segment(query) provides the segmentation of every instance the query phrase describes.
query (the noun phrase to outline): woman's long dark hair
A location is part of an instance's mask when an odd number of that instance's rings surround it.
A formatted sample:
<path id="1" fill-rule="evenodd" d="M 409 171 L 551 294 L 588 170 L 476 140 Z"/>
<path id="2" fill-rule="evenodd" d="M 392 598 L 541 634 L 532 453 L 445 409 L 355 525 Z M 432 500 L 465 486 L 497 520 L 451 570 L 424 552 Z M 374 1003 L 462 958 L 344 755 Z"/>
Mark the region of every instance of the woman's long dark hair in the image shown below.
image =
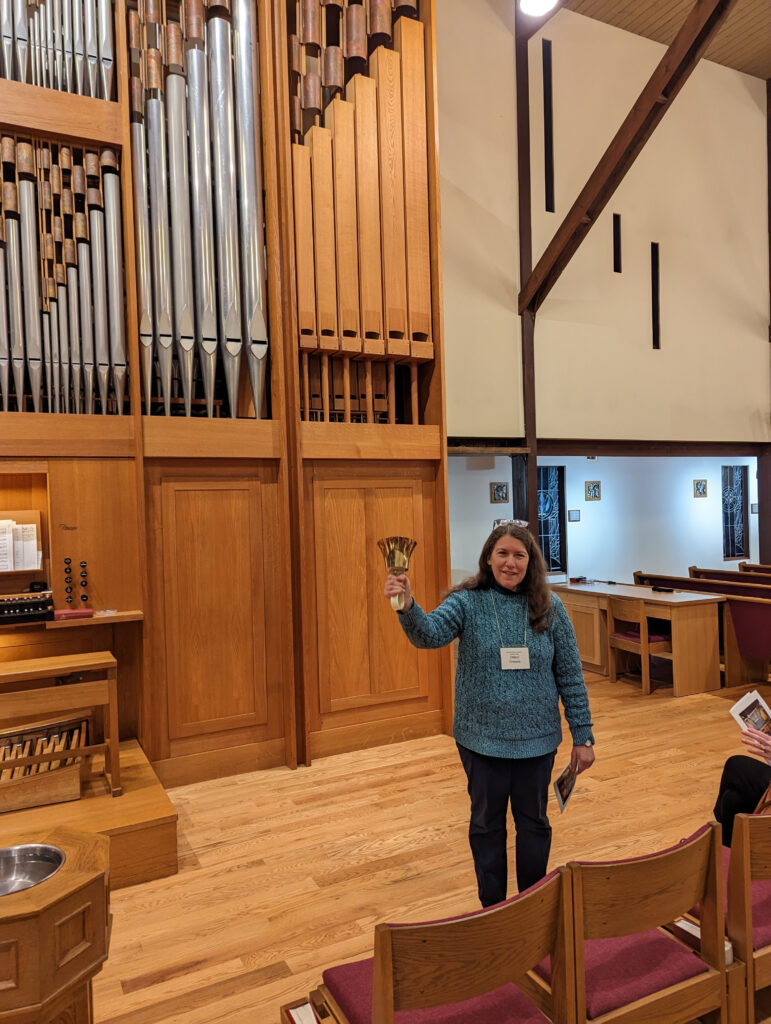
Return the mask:
<path id="1" fill-rule="evenodd" d="M 450 593 L 462 590 L 491 589 L 494 581 L 494 576 L 489 562 L 493 550 L 499 539 L 504 536 L 510 536 L 522 541 L 528 553 L 529 561 L 526 574 L 516 591 L 527 594 L 529 610 L 529 621 L 534 632 L 542 632 L 547 628 L 551 605 L 551 593 L 547 580 L 547 568 L 539 546 L 532 534 L 525 528 L 514 523 L 504 523 L 494 529 L 485 542 L 480 555 L 478 572 L 450 589 Z"/>

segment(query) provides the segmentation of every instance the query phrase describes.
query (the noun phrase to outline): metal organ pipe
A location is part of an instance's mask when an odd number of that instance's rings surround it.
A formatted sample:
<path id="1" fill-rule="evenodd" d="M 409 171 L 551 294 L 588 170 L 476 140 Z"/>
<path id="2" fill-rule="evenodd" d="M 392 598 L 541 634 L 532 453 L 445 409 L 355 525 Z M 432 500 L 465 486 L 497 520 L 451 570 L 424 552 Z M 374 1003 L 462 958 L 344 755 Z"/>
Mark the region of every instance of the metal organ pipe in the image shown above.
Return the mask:
<path id="1" fill-rule="evenodd" d="M 145 65 L 146 69 L 146 124 L 148 151 L 150 210 L 152 246 L 154 306 L 162 391 L 166 416 L 170 414 L 172 366 L 171 273 L 169 246 L 169 217 L 167 193 L 167 170 L 162 60 L 160 50 L 160 18 L 154 0 L 147 4 Z"/>
<path id="2" fill-rule="evenodd" d="M 104 197 L 107 283 L 108 289 L 108 313 L 110 358 L 117 411 L 119 415 L 123 412 L 127 360 L 126 355 L 123 299 L 122 240 L 119 169 L 116 154 L 107 148 L 100 156 Z"/>
<path id="3" fill-rule="evenodd" d="M 139 325 L 140 351 L 146 414 L 151 415 L 153 357 L 153 315 L 152 274 L 150 248 L 149 201 L 147 177 L 146 148 L 146 138 L 144 118 L 144 94 L 142 62 L 141 27 L 138 14 L 130 10 L 128 17 L 128 28 L 130 71 L 129 90 L 131 117 L 131 139 L 133 192 L 134 200 L 134 224 L 139 312 Z"/>
<path id="4" fill-rule="evenodd" d="M 184 76 L 182 32 L 178 24 L 169 23 L 166 30 L 168 75 L 166 80 L 168 125 L 169 189 L 171 204 L 171 224 L 174 318 L 174 333 L 182 382 L 185 414 L 190 416 L 193 385 L 193 362 L 195 338 L 194 318 L 188 162 L 187 156 L 186 89 Z"/>
<path id="5" fill-rule="evenodd" d="M 107 302 L 105 227 L 103 200 L 100 185 L 100 170 L 98 153 L 88 152 L 85 156 L 88 185 L 87 190 L 87 203 L 89 216 L 91 271 L 96 372 L 102 414 L 106 414 L 108 401 L 110 364 L 109 357 Z"/>
<path id="6" fill-rule="evenodd" d="M 85 173 L 83 166 L 75 165 L 73 169 L 73 190 L 75 203 L 74 226 L 77 247 L 80 320 L 80 350 L 85 414 L 92 414 L 94 409 L 94 330 L 91 304 L 93 291 L 92 286 L 86 198 Z"/>
<path id="7" fill-rule="evenodd" d="M 203 379 L 207 416 L 213 416 L 213 408 L 217 350 L 217 313 L 215 289 L 214 240 L 210 154 L 211 150 L 207 61 L 204 36 L 204 0 L 189 0 L 186 8 L 188 129 L 190 153 L 190 182 L 193 216 L 193 260 L 195 288 L 195 324 L 199 363 Z"/>
<path id="8" fill-rule="evenodd" d="M 21 142 L 16 145 L 17 168 L 19 177 L 19 204 L 21 235 L 21 252 L 27 369 L 34 411 L 41 412 L 42 356 L 41 305 L 40 300 L 37 235 L 37 206 L 35 198 L 35 162 L 33 146 L 29 143 Z"/>
<path id="9" fill-rule="evenodd" d="M 231 72 L 231 30 L 225 6 L 209 9 L 209 19 L 207 23 L 214 169 L 217 276 L 220 292 L 220 338 L 230 414 L 233 419 L 237 416 L 238 382 L 242 345 L 241 307 L 238 262 L 238 232 L 235 147 L 234 138 L 233 86 Z"/>
<path id="10" fill-rule="evenodd" d="M 241 246 L 243 337 L 247 345 L 248 366 L 256 417 L 261 417 L 268 341 L 265 301 L 266 284 L 264 251 L 262 185 L 262 154 L 259 112 L 255 104 L 254 76 L 259 83 L 259 61 L 250 0 L 233 0 L 233 25 L 237 139 L 238 147 L 240 228 Z"/>
<path id="11" fill-rule="evenodd" d="M 9 411 L 10 359 L 10 346 L 8 326 L 8 316 L 6 298 L 5 235 L 4 220 L 0 214 L 0 391 L 2 395 L 3 411 Z"/>

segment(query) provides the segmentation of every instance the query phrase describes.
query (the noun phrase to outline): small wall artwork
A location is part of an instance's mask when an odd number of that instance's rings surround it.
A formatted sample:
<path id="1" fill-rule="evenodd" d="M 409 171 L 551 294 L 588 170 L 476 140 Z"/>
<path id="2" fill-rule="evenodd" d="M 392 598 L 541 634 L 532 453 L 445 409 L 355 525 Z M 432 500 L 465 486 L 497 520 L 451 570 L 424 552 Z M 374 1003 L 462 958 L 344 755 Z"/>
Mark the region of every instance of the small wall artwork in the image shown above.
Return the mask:
<path id="1" fill-rule="evenodd" d="M 509 484 L 506 482 L 490 482 L 490 503 L 507 503 L 509 500 Z"/>
<path id="2" fill-rule="evenodd" d="M 706 498 L 708 493 L 707 484 L 707 479 L 695 479 L 693 482 L 693 494 L 695 498 Z"/>
<path id="3" fill-rule="evenodd" d="M 568 522 L 580 522 L 580 510 L 568 510 Z"/>
<path id="4" fill-rule="evenodd" d="M 585 481 L 585 500 L 588 501 L 601 500 L 601 481 Z"/>

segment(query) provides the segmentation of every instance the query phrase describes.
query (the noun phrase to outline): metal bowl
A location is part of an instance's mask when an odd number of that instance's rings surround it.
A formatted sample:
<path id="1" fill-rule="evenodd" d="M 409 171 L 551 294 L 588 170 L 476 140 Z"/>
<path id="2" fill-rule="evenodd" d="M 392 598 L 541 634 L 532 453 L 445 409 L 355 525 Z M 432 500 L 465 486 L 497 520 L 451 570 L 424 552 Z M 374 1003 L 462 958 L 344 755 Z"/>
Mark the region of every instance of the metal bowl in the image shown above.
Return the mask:
<path id="1" fill-rule="evenodd" d="M 0 849 L 0 896 L 24 890 L 35 886 L 52 876 L 61 868 L 65 860 L 65 853 L 60 849 L 52 845 L 38 844 L 24 844 Z"/>

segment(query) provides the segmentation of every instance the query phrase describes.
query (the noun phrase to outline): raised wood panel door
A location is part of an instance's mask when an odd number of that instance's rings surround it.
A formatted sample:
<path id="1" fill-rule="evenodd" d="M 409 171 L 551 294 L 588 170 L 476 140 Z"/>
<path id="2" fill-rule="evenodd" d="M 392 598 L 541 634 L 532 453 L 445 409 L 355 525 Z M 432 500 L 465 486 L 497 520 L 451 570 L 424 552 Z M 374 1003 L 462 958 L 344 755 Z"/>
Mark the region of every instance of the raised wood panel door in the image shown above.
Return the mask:
<path id="1" fill-rule="evenodd" d="M 265 642 L 265 577 L 263 561 L 262 484 L 256 480 L 223 479 L 204 481 L 166 480 L 162 486 L 164 553 L 164 582 L 169 739 L 173 740 L 208 733 L 267 724 L 268 711 Z"/>
<path id="2" fill-rule="evenodd" d="M 50 521 L 50 567 L 56 607 L 66 608 L 64 558 L 72 558 L 74 600 L 72 606 L 79 607 L 81 561 L 86 561 L 88 605 L 96 610 L 114 609 L 118 611 L 141 610 L 143 605 L 138 517 L 136 467 L 132 459 L 50 459 L 48 474 Z"/>
<path id="3" fill-rule="evenodd" d="M 402 534 L 418 541 L 410 569 L 411 578 L 420 588 L 425 578 L 422 493 L 420 480 L 392 480 L 372 479 L 314 480 L 314 510 L 317 596 L 319 708 L 322 714 L 426 696 L 428 692 L 427 668 L 416 649 L 406 642 L 396 617 L 382 594 L 384 566 L 376 540 L 390 534 Z"/>

